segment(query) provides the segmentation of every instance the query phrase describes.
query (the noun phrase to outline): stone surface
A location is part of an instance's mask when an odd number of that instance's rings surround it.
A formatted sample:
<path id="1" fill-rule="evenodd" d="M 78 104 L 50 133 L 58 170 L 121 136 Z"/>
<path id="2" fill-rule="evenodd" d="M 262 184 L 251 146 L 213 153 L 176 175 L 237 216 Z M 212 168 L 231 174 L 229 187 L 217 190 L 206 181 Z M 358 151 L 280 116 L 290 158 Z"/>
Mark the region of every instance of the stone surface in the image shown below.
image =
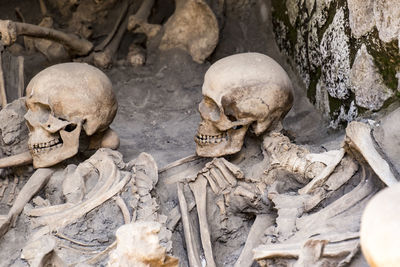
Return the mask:
<path id="1" fill-rule="evenodd" d="M 296 21 L 299 10 L 299 0 L 287 0 L 286 3 L 286 7 L 288 11 L 289 20 L 292 26 L 294 26 Z"/>
<path id="2" fill-rule="evenodd" d="M 25 123 L 24 116 L 26 112 L 25 102 L 25 98 L 20 98 L 9 104 L 5 108 L 0 111 L 0 145 L 2 145 L 1 149 L 3 153 L 8 156 L 20 153 L 27 151 L 28 133 L 28 129 Z"/>
<path id="3" fill-rule="evenodd" d="M 349 37 L 345 34 L 345 22 L 346 24 L 344 9 L 340 8 L 336 13 L 332 23 L 329 26 L 322 38 L 320 48 L 322 59 L 322 71 L 321 78 L 326 87 L 327 90 L 331 96 L 340 99 L 346 99 L 349 95 L 349 84 L 350 62 Z"/>
<path id="4" fill-rule="evenodd" d="M 387 99 L 391 97 L 393 93 L 383 82 L 382 78 L 374 64 L 372 56 L 368 52 L 364 43 L 356 54 L 356 57 L 351 70 L 350 77 L 351 89 L 355 94 L 356 104 L 361 107 L 371 110 L 379 110 Z"/>
<path id="5" fill-rule="evenodd" d="M 354 36 L 358 38 L 368 33 L 375 26 L 375 22 L 373 14 L 373 6 L 374 0 L 348 0 L 349 17 L 350 27 Z"/>
<path id="6" fill-rule="evenodd" d="M 372 114 L 359 111 L 360 107 L 375 112 L 383 107 L 384 100 L 395 101 L 399 98 L 391 92 L 400 89 L 398 84 L 400 65 L 399 57 L 400 37 L 400 17 L 399 8 L 395 0 L 386 1 L 380 0 L 323 0 L 319 1 L 311 0 L 293 0 L 289 1 L 271 0 L 273 11 L 273 25 L 277 44 L 283 54 L 288 56 L 293 67 L 297 72 L 307 90 L 307 95 L 310 100 L 323 115 L 331 120 L 330 126 L 344 126 L 346 122 L 360 116 L 364 117 Z M 371 92 L 367 92 L 372 86 L 368 84 L 368 89 L 364 86 L 362 90 L 350 82 L 351 68 L 354 64 L 357 53 L 361 47 L 364 43 L 374 64 L 372 77 L 368 77 L 369 81 L 375 81 L 374 85 L 379 84 L 377 88 L 373 88 Z"/>
<path id="7" fill-rule="evenodd" d="M 400 6 L 397 0 L 375 0 L 373 9 L 374 17 L 376 22 L 376 26 L 379 32 L 379 38 L 385 42 L 389 42 L 398 38 L 400 34 Z"/>

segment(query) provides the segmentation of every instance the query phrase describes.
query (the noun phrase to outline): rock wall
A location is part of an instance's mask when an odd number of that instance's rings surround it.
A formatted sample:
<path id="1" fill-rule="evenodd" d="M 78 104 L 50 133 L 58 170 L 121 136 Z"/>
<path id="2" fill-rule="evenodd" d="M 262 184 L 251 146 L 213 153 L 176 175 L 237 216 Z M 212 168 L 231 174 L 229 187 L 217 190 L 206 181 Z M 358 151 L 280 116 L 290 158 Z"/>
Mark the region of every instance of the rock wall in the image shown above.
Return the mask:
<path id="1" fill-rule="evenodd" d="M 271 0 L 274 31 L 278 45 L 281 51 L 292 59 L 293 64 L 302 78 L 307 89 L 307 94 L 311 102 L 327 117 L 331 118 L 331 127 L 335 128 L 365 113 L 379 111 L 395 101 L 399 101 L 400 93 L 400 52 L 399 48 L 400 36 L 400 7 L 397 0 Z"/>

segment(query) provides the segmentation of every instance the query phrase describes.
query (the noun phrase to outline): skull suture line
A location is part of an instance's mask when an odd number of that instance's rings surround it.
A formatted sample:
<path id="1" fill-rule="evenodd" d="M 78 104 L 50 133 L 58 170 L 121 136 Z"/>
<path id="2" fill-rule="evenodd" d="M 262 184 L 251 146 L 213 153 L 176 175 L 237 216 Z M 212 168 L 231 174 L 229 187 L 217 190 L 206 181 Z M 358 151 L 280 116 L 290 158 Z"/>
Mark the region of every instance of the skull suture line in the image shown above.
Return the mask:
<path id="1" fill-rule="evenodd" d="M 235 153 L 241 150 L 246 132 L 250 127 L 257 136 L 268 129 L 276 126 L 293 106 L 293 91 L 291 81 L 281 66 L 268 56 L 257 53 L 244 53 L 230 56 L 215 62 L 206 73 L 202 89 L 203 99 L 199 105 L 199 111 L 202 119 L 195 138 L 197 155 L 205 157 L 217 157 Z"/>
<path id="2" fill-rule="evenodd" d="M 117 110 L 117 103 L 112 88 L 112 84 L 106 75 L 98 69 L 85 63 L 65 63 L 52 66 L 38 73 L 29 83 L 26 90 L 26 105 L 28 110 L 25 116 L 29 130 L 29 148 L 32 155 L 34 168 L 51 166 L 73 156 L 78 152 L 80 135 L 82 127 L 87 136 L 96 136 L 106 131 L 114 118 Z"/>

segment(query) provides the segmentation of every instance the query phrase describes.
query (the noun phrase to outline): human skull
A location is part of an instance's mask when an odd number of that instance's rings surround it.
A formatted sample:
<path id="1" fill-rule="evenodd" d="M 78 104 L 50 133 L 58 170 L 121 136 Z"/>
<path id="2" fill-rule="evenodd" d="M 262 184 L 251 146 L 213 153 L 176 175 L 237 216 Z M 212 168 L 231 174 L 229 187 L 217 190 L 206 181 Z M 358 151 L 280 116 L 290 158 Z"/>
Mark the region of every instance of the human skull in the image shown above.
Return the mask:
<path id="1" fill-rule="evenodd" d="M 85 63 L 64 63 L 51 66 L 37 74 L 29 83 L 26 90 L 26 105 L 28 110 L 25 116 L 29 131 L 29 149 L 33 158 L 33 164 L 35 168 L 51 166 L 73 156 L 78 152 L 80 135 L 82 127 L 87 136 L 92 136 L 107 130 L 115 116 L 117 109 L 117 103 L 112 88 L 112 84 L 106 75 L 98 69 Z"/>
<path id="2" fill-rule="evenodd" d="M 196 147 L 196 152 L 199 156 L 208 157 L 217 157 L 235 153 L 241 150 L 247 130 L 251 127 L 255 134 L 259 135 L 271 127 L 277 126 L 293 105 L 293 91 L 291 81 L 281 66 L 268 56 L 257 53 L 244 53 L 226 57 L 214 63 L 206 73 L 202 89 L 203 99 L 199 105 L 199 111 L 202 119 L 195 137 Z"/>

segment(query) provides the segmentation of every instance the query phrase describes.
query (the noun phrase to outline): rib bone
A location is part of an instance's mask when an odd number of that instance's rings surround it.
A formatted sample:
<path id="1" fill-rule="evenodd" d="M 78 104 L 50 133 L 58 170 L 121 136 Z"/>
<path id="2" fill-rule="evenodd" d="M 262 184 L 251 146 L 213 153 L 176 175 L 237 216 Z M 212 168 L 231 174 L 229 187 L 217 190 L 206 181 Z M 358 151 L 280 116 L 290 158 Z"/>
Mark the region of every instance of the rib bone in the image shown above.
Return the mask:
<path id="1" fill-rule="evenodd" d="M 206 198 L 207 189 L 206 191 L 207 184 L 207 180 L 200 174 L 194 182 L 188 183 L 194 195 L 199 219 L 199 223 L 201 239 L 202 244 L 204 252 L 208 267 L 214 267 L 216 266 L 214 261 L 211 243 L 209 225 L 207 221 Z"/>

